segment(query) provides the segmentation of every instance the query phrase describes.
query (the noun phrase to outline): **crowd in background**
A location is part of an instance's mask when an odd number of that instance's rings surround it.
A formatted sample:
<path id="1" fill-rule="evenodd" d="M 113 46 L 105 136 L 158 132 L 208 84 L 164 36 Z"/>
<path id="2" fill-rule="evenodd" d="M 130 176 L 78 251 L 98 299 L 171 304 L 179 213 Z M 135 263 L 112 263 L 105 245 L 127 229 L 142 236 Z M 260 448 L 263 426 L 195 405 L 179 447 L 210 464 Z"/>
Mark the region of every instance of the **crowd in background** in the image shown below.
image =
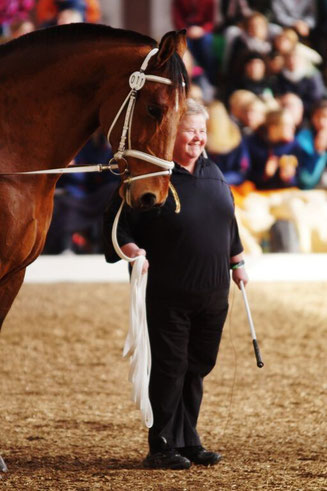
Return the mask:
<path id="1" fill-rule="evenodd" d="M 311 252 L 313 244 L 307 237 L 313 220 L 301 229 L 299 217 L 313 212 L 312 199 L 325 214 L 327 181 L 326 161 L 327 157 L 327 0 L 171 0 L 171 18 L 174 29 L 187 29 L 188 49 L 184 60 L 191 80 L 191 97 L 204 103 L 209 112 L 207 153 L 220 168 L 233 191 L 243 234 L 249 238 L 244 242 L 250 252 L 261 250 L 275 250 L 272 245 L 278 234 L 293 234 L 293 243 L 283 248 L 290 251 L 296 242 L 294 237 L 302 233 L 299 250 Z M 112 178 L 87 174 L 76 174 L 60 178 L 57 188 L 55 213 L 45 250 L 46 254 L 68 251 L 83 253 L 101 252 L 101 235 L 99 223 L 106 188 L 117 184 Z M 98 0 L 0 0 L 0 19 L 2 39 L 6 41 L 41 27 L 73 22 L 101 22 L 101 10 Z M 94 163 L 108 161 L 112 152 L 102 135 L 96 134 L 76 158 L 75 163 Z M 315 232 L 323 244 L 327 230 L 315 225 Z M 277 222 L 279 227 L 275 235 L 269 234 Z M 266 248 L 263 244 L 268 238 L 270 242 Z M 275 190 L 285 191 L 277 196 Z"/>

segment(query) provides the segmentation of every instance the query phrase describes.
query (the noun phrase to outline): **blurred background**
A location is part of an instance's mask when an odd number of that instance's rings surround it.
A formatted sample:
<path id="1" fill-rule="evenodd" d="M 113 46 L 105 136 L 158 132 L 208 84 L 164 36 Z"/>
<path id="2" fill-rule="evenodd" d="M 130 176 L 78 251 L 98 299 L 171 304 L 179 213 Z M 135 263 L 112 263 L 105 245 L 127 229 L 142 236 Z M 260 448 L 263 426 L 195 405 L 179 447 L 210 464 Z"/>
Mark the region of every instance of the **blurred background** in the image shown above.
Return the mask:
<path id="1" fill-rule="evenodd" d="M 209 114 L 207 154 L 222 171 L 233 192 L 240 231 L 246 253 L 257 256 L 267 253 L 327 253 L 327 74 L 326 70 L 327 50 L 327 1 L 321 0 L 178 0 L 0 0 L 0 31 L 2 44 L 43 27 L 76 22 L 99 23 L 140 32 L 159 40 L 169 30 L 186 28 L 188 47 L 184 60 L 191 80 L 190 96 L 206 105 Z M 107 172 L 100 174 L 74 174 L 61 177 L 56 188 L 54 213 L 44 252 L 48 255 L 68 254 L 73 255 L 102 254 L 102 215 L 111 194 L 120 181 Z M 112 152 L 103 134 L 96 132 L 70 165 L 105 163 L 111 158 Z"/>

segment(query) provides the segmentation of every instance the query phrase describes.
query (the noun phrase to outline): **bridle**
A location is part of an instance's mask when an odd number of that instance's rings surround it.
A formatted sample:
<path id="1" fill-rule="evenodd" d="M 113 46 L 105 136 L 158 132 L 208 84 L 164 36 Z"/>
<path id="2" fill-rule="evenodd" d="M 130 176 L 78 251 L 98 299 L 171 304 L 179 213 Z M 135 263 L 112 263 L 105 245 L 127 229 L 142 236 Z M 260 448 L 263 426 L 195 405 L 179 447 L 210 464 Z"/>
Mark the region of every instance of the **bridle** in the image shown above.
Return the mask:
<path id="1" fill-rule="evenodd" d="M 136 102 L 137 92 L 142 89 L 146 81 L 162 83 L 168 85 L 173 84 L 170 79 L 163 77 L 144 73 L 148 65 L 149 60 L 158 52 L 158 48 L 153 48 L 148 54 L 144 60 L 139 71 L 133 72 L 129 79 L 129 85 L 131 89 L 117 113 L 110 127 L 107 135 L 107 139 L 110 145 L 110 135 L 115 125 L 125 106 L 127 106 L 122 132 L 118 149 L 109 163 L 110 165 L 123 160 L 125 163 L 125 169 L 119 173 L 122 175 L 128 173 L 128 167 L 126 158 L 131 157 L 145 161 L 163 168 L 165 170 L 131 177 L 129 175 L 122 183 L 129 183 L 136 180 L 155 176 L 170 175 L 174 166 L 174 162 L 165 160 L 144 152 L 137 150 L 131 149 L 131 135 L 133 115 Z M 128 147 L 126 150 L 126 138 L 128 143 Z"/>
<path id="2" fill-rule="evenodd" d="M 174 162 L 166 160 L 144 152 L 137 150 L 131 148 L 131 133 L 134 109 L 135 108 L 137 92 L 142 89 L 146 81 L 161 83 L 168 85 L 172 85 L 172 81 L 164 77 L 144 73 L 152 56 L 154 56 L 160 49 L 154 48 L 148 54 L 141 65 L 140 70 L 132 73 L 129 78 L 130 91 L 120 107 L 109 129 L 107 136 L 108 143 L 110 144 L 110 135 L 119 118 L 125 106 L 127 106 L 125 118 L 119 144 L 118 150 L 108 164 L 85 165 L 43 170 L 12 172 L 1 172 L 0 175 L 22 175 L 45 174 L 61 174 L 83 172 L 101 172 L 104 170 L 108 170 L 117 175 L 124 176 L 126 173 L 126 178 L 122 180 L 123 184 L 129 184 L 134 181 L 150 177 L 170 175 L 174 166 Z M 163 169 L 161 171 L 134 176 L 130 176 L 126 158 L 129 157 L 139 159 L 155 165 Z M 117 173 L 115 169 L 119 169 L 118 162 L 125 161 L 125 168 Z M 126 148 L 126 138 L 128 143 L 128 148 Z"/>

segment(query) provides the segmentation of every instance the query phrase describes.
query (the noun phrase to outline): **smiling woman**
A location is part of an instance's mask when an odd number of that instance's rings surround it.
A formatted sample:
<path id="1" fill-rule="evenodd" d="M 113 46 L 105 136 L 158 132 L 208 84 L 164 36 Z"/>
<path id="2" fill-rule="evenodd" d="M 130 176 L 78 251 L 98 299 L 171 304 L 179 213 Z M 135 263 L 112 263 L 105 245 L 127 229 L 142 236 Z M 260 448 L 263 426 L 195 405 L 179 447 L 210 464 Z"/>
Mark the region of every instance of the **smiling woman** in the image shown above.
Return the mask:
<path id="1" fill-rule="evenodd" d="M 195 168 L 197 160 L 204 150 L 207 140 L 207 134 L 206 121 L 209 117 L 205 108 L 191 99 L 189 99 L 186 111 L 180 124 L 175 143 L 174 152 L 174 160 L 187 169 L 192 174 Z"/>
<path id="2" fill-rule="evenodd" d="M 149 389 L 149 395 L 155 420 L 149 431 L 149 453 L 143 464 L 151 468 L 188 469 L 192 462 L 203 465 L 214 465 L 222 458 L 218 453 L 204 450 L 196 428 L 201 403 L 203 378 L 211 371 L 215 364 L 224 323 L 227 314 L 231 263 L 233 280 L 239 285 L 241 279 L 246 285 L 247 275 L 243 266 L 242 245 L 239 238 L 231 192 L 222 174 L 216 165 L 202 155 L 206 142 L 206 125 L 207 113 L 204 107 L 192 100 L 188 100 L 186 109 L 179 125 L 173 154 L 175 163 L 171 179 L 180 199 L 181 211 L 176 215 L 174 198 L 170 194 L 162 207 L 143 212 L 123 206 L 117 233 L 118 243 L 124 254 L 129 257 L 145 255 L 150 265 L 146 298 L 147 315 L 152 361 Z M 117 193 L 106 212 L 104 221 L 105 251 L 107 262 L 119 261 L 110 238 L 112 225 L 121 201 Z"/>

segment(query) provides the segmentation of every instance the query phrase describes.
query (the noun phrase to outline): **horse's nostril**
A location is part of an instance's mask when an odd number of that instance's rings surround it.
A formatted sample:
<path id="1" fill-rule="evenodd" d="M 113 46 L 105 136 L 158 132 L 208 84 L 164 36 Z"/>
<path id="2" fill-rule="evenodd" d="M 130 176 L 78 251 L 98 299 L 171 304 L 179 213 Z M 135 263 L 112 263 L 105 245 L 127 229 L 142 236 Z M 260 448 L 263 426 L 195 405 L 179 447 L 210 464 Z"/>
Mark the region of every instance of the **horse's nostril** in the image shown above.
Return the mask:
<path id="1" fill-rule="evenodd" d="M 144 193 L 140 198 L 140 204 L 142 208 L 150 208 L 154 206 L 156 202 L 156 196 L 152 193 Z"/>

